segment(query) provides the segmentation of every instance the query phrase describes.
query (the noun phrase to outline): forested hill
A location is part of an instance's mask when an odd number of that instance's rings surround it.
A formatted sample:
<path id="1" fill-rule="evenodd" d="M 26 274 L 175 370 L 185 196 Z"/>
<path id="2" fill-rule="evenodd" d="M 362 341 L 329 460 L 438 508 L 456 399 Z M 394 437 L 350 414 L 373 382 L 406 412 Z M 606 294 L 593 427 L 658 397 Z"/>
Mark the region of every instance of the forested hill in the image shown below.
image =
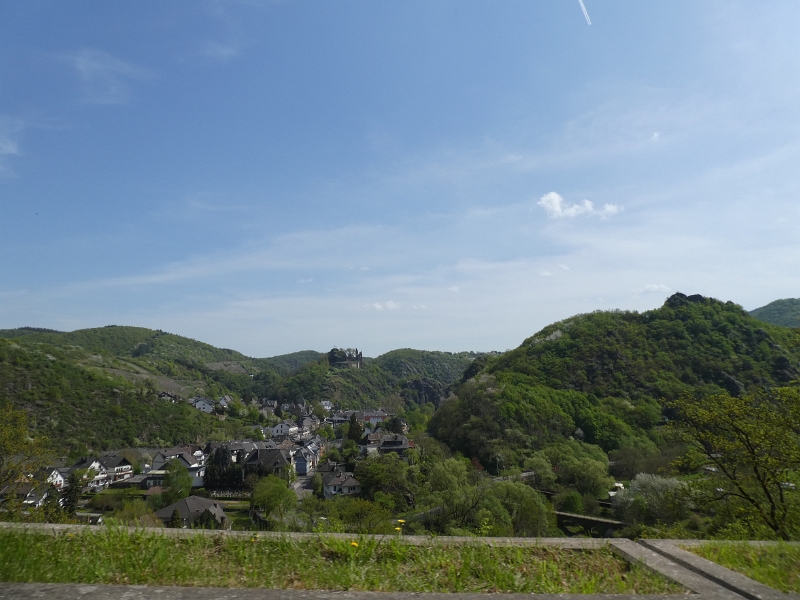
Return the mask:
<path id="1" fill-rule="evenodd" d="M 311 350 L 306 350 L 263 359 L 253 359 L 256 365 L 265 365 L 282 375 L 287 375 L 298 370 L 307 364 L 321 360 L 326 354 Z"/>
<path id="2" fill-rule="evenodd" d="M 774 325 L 789 327 L 800 328 L 800 299 L 782 299 L 770 303 L 763 307 L 750 311 L 750 315 L 762 321 L 770 323 Z"/>
<path id="3" fill-rule="evenodd" d="M 31 429 L 48 437 L 57 451 L 86 452 L 86 448 L 102 449 L 138 445 L 161 446 L 179 443 L 193 443 L 214 436 L 235 436 L 242 423 L 222 422 L 183 403 L 172 403 L 159 399 L 152 384 L 148 385 L 146 379 L 140 379 L 138 385 L 127 378 L 115 374 L 118 365 L 76 346 L 59 347 L 43 342 L 33 342 L 25 336 L 12 339 L 0 339 L 0 405 L 8 401 L 16 408 L 26 411 Z"/>
<path id="4" fill-rule="evenodd" d="M 466 369 L 479 354 L 472 352 L 463 352 L 457 353 L 424 351 L 408 349 L 398 349 L 384 354 L 375 359 L 374 364 L 384 370 L 389 372 L 399 379 L 428 378 L 436 380 L 444 384 L 449 385 L 459 380 Z"/>
<path id="5" fill-rule="evenodd" d="M 525 376 L 530 382 L 558 389 L 583 391 L 598 396 L 670 399 L 687 390 L 696 388 L 723 389 L 733 394 L 758 386 L 785 383 L 797 378 L 800 361 L 800 336 L 796 333 L 767 324 L 752 317 L 738 305 L 696 295 L 688 297 L 679 293 L 669 298 L 661 308 L 643 313 L 629 312 L 597 312 L 572 318 L 552 325 L 524 341 L 520 347 L 503 355 L 486 368 L 486 372 L 502 376 Z"/>
<path id="6" fill-rule="evenodd" d="M 218 348 L 198 341 L 157 330 L 118 326 L 110 326 L 67 333 L 33 328 L 0 330 L 0 403 L 7 401 L 28 411 L 32 426 L 71 448 L 82 445 L 104 448 L 142 443 L 154 445 L 193 442 L 199 437 L 231 435 L 245 426 L 258 422 L 258 411 L 249 404 L 263 397 L 289 403 L 302 397 L 309 402 L 329 400 L 344 408 L 375 408 L 383 406 L 400 411 L 439 402 L 449 393 L 448 385 L 459 378 L 470 354 L 454 355 L 446 353 L 402 350 L 399 356 L 364 362 L 363 369 L 330 366 L 326 354 L 309 350 L 270 358 L 251 358 L 232 350 Z M 157 400 L 156 391 L 168 391 L 185 399 L 199 394 L 216 400 L 227 394 L 242 402 L 240 419 L 220 422 L 187 406 Z"/>
<path id="7" fill-rule="evenodd" d="M 71 332 L 62 332 L 28 327 L 10 330 L 0 330 L 0 338 L 15 338 L 24 337 L 29 340 L 60 346 L 78 346 L 89 352 L 102 353 L 112 356 L 137 357 L 148 355 L 157 360 L 179 361 L 204 365 L 208 363 L 228 361 L 238 361 L 251 362 L 249 358 L 238 352 L 227 349 L 221 349 L 199 341 L 161 331 L 144 328 L 112 325 L 104 327 L 79 330 Z"/>
<path id="8" fill-rule="evenodd" d="M 663 399 L 672 399 L 686 391 L 711 392 L 725 390 L 735 395 L 765 386 L 784 385 L 797 379 L 800 372 L 800 331 L 778 327 L 757 320 L 736 304 L 695 295 L 677 294 L 670 297 L 661 308 L 642 313 L 617 311 L 583 314 L 551 325 L 524 341 L 520 347 L 492 359 L 476 361 L 468 371 L 454 401 L 448 401 L 430 423 L 432 432 L 453 447 L 489 463 L 497 452 L 522 460 L 540 447 L 575 435 L 608 451 L 627 446 L 652 446 L 653 428 L 660 420 Z"/>

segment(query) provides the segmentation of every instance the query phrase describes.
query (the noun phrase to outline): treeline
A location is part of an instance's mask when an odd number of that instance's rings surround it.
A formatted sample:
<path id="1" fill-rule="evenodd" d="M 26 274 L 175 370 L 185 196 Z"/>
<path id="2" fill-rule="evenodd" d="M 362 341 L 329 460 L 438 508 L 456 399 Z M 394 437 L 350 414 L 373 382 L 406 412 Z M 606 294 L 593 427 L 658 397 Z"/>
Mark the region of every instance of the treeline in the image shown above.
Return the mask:
<path id="1" fill-rule="evenodd" d="M 128 446 L 164 446 L 216 438 L 226 438 L 243 432 L 241 422 L 229 421 L 222 422 L 183 403 L 175 404 L 158 399 L 153 383 L 136 385 L 120 377 L 114 377 L 102 369 L 82 364 L 89 357 L 79 349 L 64 349 L 46 344 L 27 345 L 20 339 L 15 341 L 0 339 L 0 404 L 6 403 L 26 412 L 31 430 L 50 439 L 60 447 L 79 453 L 87 448 L 98 450 Z"/>
<path id="2" fill-rule="evenodd" d="M 496 358 L 474 361 L 452 399 L 444 404 L 431 421 L 430 432 L 456 450 L 477 458 L 489 469 L 502 454 L 505 467 L 522 467 L 527 459 L 548 445 L 570 438 L 627 456 L 653 457 L 670 450 L 657 425 L 672 414 L 663 404 L 687 393 L 703 395 L 726 392 L 734 396 L 782 385 L 797 379 L 800 360 L 800 336 L 797 331 L 770 326 L 749 316 L 740 306 L 698 296 L 673 295 L 661 309 L 645 312 L 600 312 L 579 316 L 547 327 L 517 348 Z"/>

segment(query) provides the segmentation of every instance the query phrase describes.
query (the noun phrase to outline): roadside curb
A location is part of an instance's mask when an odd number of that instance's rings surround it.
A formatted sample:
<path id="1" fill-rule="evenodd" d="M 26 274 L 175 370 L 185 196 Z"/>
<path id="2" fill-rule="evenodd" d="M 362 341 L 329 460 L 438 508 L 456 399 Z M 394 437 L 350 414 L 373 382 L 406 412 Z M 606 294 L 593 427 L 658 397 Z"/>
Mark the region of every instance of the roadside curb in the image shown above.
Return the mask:
<path id="1" fill-rule="evenodd" d="M 246 589 L 152 586 L 96 585 L 68 584 L 14 584 L 0 583 L 0 600 L 25 600 L 29 599 L 66 600 L 182 600 L 411 600 L 487 600 L 487 596 L 499 597 L 503 600 L 552 600 L 686 600 L 686 595 L 632 595 L 594 594 L 512 594 L 377 592 L 269 589 Z"/>
<path id="2" fill-rule="evenodd" d="M 681 585 L 691 592 L 709 600 L 720 600 L 735 597 L 725 588 L 699 574 L 697 574 L 656 552 L 651 549 L 626 539 L 615 539 L 610 542 L 613 551 L 630 563 L 642 565 L 670 580 Z"/>
<path id="3" fill-rule="evenodd" d="M 788 598 L 800 598 L 799 594 L 787 594 L 760 583 L 739 573 L 680 548 L 674 540 L 640 540 L 640 544 L 660 554 L 673 562 L 714 583 L 727 589 L 749 600 L 784 600 Z"/>

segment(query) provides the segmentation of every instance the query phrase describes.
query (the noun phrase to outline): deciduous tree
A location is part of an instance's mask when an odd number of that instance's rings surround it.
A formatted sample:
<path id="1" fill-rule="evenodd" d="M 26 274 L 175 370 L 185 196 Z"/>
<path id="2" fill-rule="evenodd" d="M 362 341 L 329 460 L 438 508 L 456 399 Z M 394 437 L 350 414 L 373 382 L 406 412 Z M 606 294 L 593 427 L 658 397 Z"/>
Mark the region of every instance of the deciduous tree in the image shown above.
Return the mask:
<path id="1" fill-rule="evenodd" d="M 736 397 L 723 393 L 706 396 L 685 395 L 669 404 L 679 417 L 670 423 L 670 428 L 677 438 L 688 445 L 689 451 L 684 461 L 709 466 L 709 476 L 700 480 L 694 485 L 695 499 L 706 505 L 715 505 L 732 501 L 742 507 L 741 520 L 746 521 L 754 517 L 782 539 L 790 539 L 800 534 L 800 502 L 797 477 L 800 470 L 800 391 L 796 388 L 778 388 L 770 391 Z"/>

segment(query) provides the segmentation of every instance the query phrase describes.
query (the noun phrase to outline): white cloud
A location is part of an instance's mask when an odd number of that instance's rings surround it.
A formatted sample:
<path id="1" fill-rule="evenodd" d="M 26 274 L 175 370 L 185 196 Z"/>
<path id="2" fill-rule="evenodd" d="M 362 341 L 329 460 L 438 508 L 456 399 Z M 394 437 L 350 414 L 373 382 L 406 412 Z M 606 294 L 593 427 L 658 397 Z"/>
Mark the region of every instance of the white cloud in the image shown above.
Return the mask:
<path id="1" fill-rule="evenodd" d="M 568 271 L 570 270 L 568 266 L 564 264 L 560 264 L 557 266 L 563 270 Z"/>
<path id="2" fill-rule="evenodd" d="M 19 134 L 26 125 L 21 119 L 0 115 L 0 176 L 13 174 L 8 163 L 8 157 L 19 156 L 20 152 L 17 139 Z"/>
<path id="3" fill-rule="evenodd" d="M 555 192 L 549 192 L 541 197 L 537 204 L 543 208 L 551 218 L 572 218 L 584 214 L 592 214 L 600 216 L 602 218 L 621 212 L 623 207 L 619 205 L 607 203 L 600 210 L 596 209 L 591 201 L 585 199 L 581 202 L 576 204 L 570 204 L 564 200 L 562 196 Z"/>
<path id="4" fill-rule="evenodd" d="M 665 285 L 661 284 L 648 284 L 637 290 L 637 293 L 641 294 L 644 293 L 668 293 L 672 289 Z"/>
<path id="5" fill-rule="evenodd" d="M 543 271 L 539 271 L 539 273 L 541 276 L 548 277 L 552 276 L 552 273 L 550 271 L 542 270 Z"/>
<path id="6" fill-rule="evenodd" d="M 149 69 L 135 65 L 117 58 L 104 51 L 88 48 L 83 48 L 77 51 L 59 54 L 60 59 L 66 62 L 78 75 L 83 85 L 84 101 L 93 104 L 125 104 L 130 98 L 130 81 L 143 81 L 152 77 L 154 73 Z"/>
<path id="7" fill-rule="evenodd" d="M 225 44 L 214 42 L 209 42 L 203 47 L 202 54 L 207 57 L 222 62 L 226 62 L 240 54 L 240 47 L 236 44 Z"/>
<path id="8" fill-rule="evenodd" d="M 363 307 L 364 308 L 370 309 L 378 311 L 389 310 L 395 310 L 401 308 L 401 303 L 390 300 L 382 303 L 377 302 L 369 304 L 364 304 Z"/>
<path id="9" fill-rule="evenodd" d="M 448 290 L 449 291 L 453 293 L 458 293 L 460 292 L 460 288 L 457 286 L 451 286 L 453 287 L 449 287 Z"/>

